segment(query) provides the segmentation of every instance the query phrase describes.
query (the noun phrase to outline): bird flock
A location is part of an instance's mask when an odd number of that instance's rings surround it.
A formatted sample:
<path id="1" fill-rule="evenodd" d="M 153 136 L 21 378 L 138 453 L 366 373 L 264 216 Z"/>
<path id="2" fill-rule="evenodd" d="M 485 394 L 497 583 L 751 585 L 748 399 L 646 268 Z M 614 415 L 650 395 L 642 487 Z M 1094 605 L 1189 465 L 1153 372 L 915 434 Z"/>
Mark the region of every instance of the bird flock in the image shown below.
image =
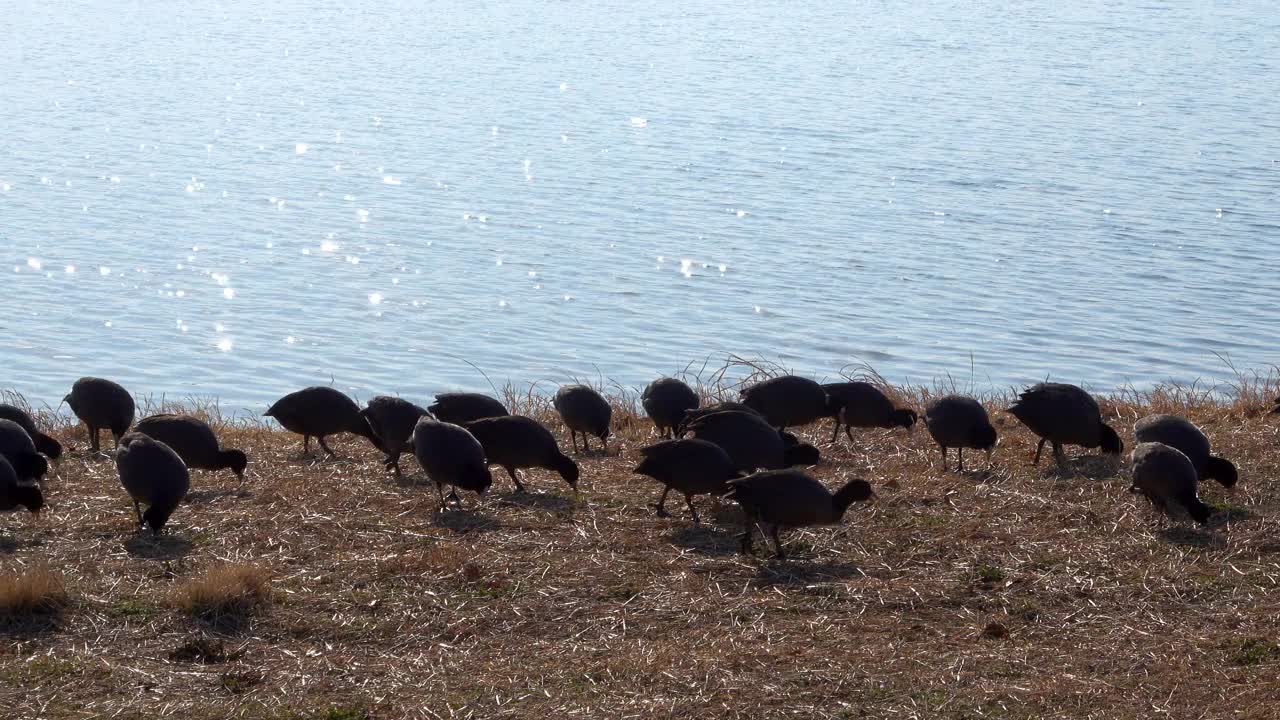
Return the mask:
<path id="1" fill-rule="evenodd" d="M 800 376 L 784 374 L 743 388 L 738 401 L 703 405 L 698 393 L 679 378 L 663 377 L 647 385 L 640 402 L 662 440 L 639 450 L 641 460 L 633 471 L 664 486 L 655 506 L 658 517 L 669 517 L 665 504 L 671 490 L 683 495 L 693 523 L 700 520 L 693 498 L 706 494 L 735 500 L 743 511 L 741 552 L 751 554 L 755 529 L 772 541 L 777 558 L 786 556 L 778 533 L 785 528 L 839 523 L 850 505 L 876 497 L 871 484 L 854 478 L 833 492 L 803 469 L 820 463 L 820 451 L 788 430 L 829 418 L 834 422 L 831 442 L 838 442 L 841 428 L 852 441 L 852 428 L 912 428 L 922 416 L 913 408 L 899 407 L 875 383 L 856 381 L 821 384 Z M 301 437 L 305 457 L 313 436 L 324 453 L 334 455 L 325 438 L 344 432 L 364 437 L 384 455 L 385 469 L 401 475 L 400 456 L 410 451 L 438 492 L 441 513 L 463 505 L 458 490 L 484 495 L 493 484 L 490 466 L 505 468 L 519 493 L 527 491 L 518 471 L 539 468 L 557 472 L 577 496 L 580 465 L 561 449 L 552 431 L 534 418 L 514 415 L 497 399 L 480 393 L 444 393 L 426 409 L 400 397 L 376 396 L 363 407 L 332 387 L 312 386 L 283 396 L 263 414 Z M 129 390 L 110 380 L 88 377 L 77 380 L 64 400 L 88 431 L 90 450 L 101 454 L 100 433 L 108 429 L 115 440 L 114 458 L 121 485 L 133 502 L 139 527 L 158 535 L 191 488 L 190 469 L 231 470 L 243 483 L 249 458 L 240 450 L 222 448 L 213 429 L 199 417 L 155 413 L 134 423 L 135 405 Z M 1146 497 L 1156 509 L 1174 516 L 1184 512 L 1200 525 L 1209 521 L 1212 509 L 1198 498 L 1198 482 L 1210 478 L 1231 489 L 1239 478 L 1233 463 L 1212 453 L 1209 438 L 1189 420 L 1175 415 L 1151 415 L 1135 423 L 1131 491 Z M 1096 399 L 1076 385 L 1045 382 L 1027 388 L 1007 410 L 1040 439 L 1033 461 L 1037 465 L 1047 443 L 1060 467 L 1066 463 L 1064 445 L 1076 445 L 1118 456 L 1124 449 L 1119 434 L 1104 422 Z M 39 430 L 31 414 L 14 405 L 0 405 L 0 510 L 26 509 L 36 514 L 45 506 L 43 479 L 63 451 L 58 441 Z M 953 394 L 934 399 L 923 410 L 923 423 L 941 451 L 944 471 L 954 448 L 956 470 L 964 472 L 964 449 L 985 451 L 988 464 L 999 438 L 984 406 L 975 399 Z M 607 399 L 589 385 L 560 386 L 552 402 L 570 436 L 573 452 L 588 452 L 593 437 L 607 450 L 613 411 Z"/>

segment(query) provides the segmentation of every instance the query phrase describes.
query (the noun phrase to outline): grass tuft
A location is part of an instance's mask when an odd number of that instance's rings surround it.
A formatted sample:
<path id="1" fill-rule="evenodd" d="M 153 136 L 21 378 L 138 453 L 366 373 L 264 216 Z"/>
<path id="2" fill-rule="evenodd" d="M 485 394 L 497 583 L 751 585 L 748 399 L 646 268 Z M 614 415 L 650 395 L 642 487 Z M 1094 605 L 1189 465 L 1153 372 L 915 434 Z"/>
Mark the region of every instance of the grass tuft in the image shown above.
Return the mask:
<path id="1" fill-rule="evenodd" d="M 216 566 L 175 588 L 170 595 L 171 603 L 180 610 L 190 615 L 212 621 L 227 617 L 246 616 L 270 601 L 270 574 L 266 569 L 253 565 L 232 563 Z"/>
<path id="2" fill-rule="evenodd" d="M 68 605 L 70 597 L 61 574 L 43 565 L 38 565 L 0 575 L 0 620 L 17 621 L 34 616 L 46 616 L 58 614 Z"/>

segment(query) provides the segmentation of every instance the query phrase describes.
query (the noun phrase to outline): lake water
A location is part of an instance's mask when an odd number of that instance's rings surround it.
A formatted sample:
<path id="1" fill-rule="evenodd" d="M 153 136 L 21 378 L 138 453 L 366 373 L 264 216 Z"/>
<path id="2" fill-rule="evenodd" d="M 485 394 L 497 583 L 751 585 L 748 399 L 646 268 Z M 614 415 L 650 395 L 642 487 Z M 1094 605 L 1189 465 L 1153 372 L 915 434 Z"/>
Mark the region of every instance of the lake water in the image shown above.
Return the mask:
<path id="1" fill-rule="evenodd" d="M 139 394 L 218 396 L 228 409 L 258 412 L 286 390 L 329 381 L 362 397 L 393 390 L 418 399 L 447 388 L 488 389 L 471 362 L 499 382 L 608 377 L 628 386 L 730 353 L 764 356 L 821 378 L 862 359 L 894 381 L 928 382 L 949 373 L 981 390 L 1055 377 L 1101 388 L 1227 374 L 1220 353 L 1246 369 L 1277 362 L 1280 283 L 1280 16 L 1273 2 L 774 3 L 350 2 L 54 2 L 22 4 L 0 27 L 0 266 L 8 276 L 3 302 L 0 383 L 54 406 L 80 374 L 114 377 Z"/>

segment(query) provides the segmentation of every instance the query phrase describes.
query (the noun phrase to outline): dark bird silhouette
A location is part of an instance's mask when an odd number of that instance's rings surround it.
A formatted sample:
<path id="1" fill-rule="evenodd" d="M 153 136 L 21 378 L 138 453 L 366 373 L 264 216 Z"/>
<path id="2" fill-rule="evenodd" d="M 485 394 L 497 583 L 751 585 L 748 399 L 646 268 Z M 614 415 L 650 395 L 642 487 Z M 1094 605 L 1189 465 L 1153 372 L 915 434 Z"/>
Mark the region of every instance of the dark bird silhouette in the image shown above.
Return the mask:
<path id="1" fill-rule="evenodd" d="M 57 440 L 40 431 L 36 425 L 33 417 L 26 410 L 10 404 L 0 404 L 0 419 L 6 419 L 17 423 L 30 435 L 36 447 L 37 451 L 45 455 L 50 459 L 56 460 L 61 456 L 62 446 Z"/>
<path id="2" fill-rule="evenodd" d="M 479 419 L 509 415 L 509 411 L 501 402 L 494 398 L 484 394 L 459 392 L 435 395 L 435 402 L 427 408 L 439 421 L 460 425 Z"/>
<path id="3" fill-rule="evenodd" d="M 431 413 L 419 406 L 402 398 L 380 395 L 369 400 L 365 409 L 361 410 L 361 414 L 379 441 L 386 455 L 384 462 L 385 468 L 394 470 L 397 476 L 401 475 L 399 459 L 403 452 L 412 452 L 412 435 L 417 422 L 421 417 L 431 417 Z"/>
<path id="4" fill-rule="evenodd" d="M 86 425 L 89 434 L 91 451 L 100 452 L 99 429 L 110 429 L 117 447 L 121 437 L 133 423 L 135 407 L 133 398 L 125 388 L 110 380 L 92 377 L 84 377 L 75 382 L 71 391 L 64 399 L 78 418 Z"/>
<path id="5" fill-rule="evenodd" d="M 645 389 L 641 397 L 642 406 L 648 416 L 653 422 L 661 437 L 674 436 L 688 410 L 696 410 L 701 404 L 700 399 L 696 392 L 684 382 L 676 378 L 664 377 L 651 382 Z"/>
<path id="6" fill-rule="evenodd" d="M 38 453 L 32 439 L 20 425 L 7 419 L 0 419 L 0 455 L 6 458 L 21 481 L 42 479 L 48 471 L 48 464 L 44 457 Z"/>
<path id="7" fill-rule="evenodd" d="M 1133 482 L 1130 491 L 1147 497 L 1155 508 L 1167 514 L 1176 506 L 1181 507 L 1199 524 L 1207 523 L 1212 510 L 1197 497 L 1198 476 L 1194 466 L 1185 454 L 1176 449 L 1158 442 L 1145 442 L 1137 445 L 1131 454 Z"/>
<path id="8" fill-rule="evenodd" d="M 979 402 L 971 398 L 955 395 L 947 395 L 931 402 L 925 410 L 925 423 L 929 432 L 942 451 L 944 472 L 947 468 L 947 449 L 953 447 L 957 449 L 959 471 L 963 472 L 963 449 L 968 448 L 984 450 L 990 463 L 991 454 L 997 442 L 997 433 L 991 423 L 986 410 Z"/>
<path id="9" fill-rule="evenodd" d="M 1098 404 L 1090 394 L 1075 385 L 1059 383 L 1039 383 L 1021 393 L 1019 399 L 1009 408 L 1009 412 L 1041 438 L 1032 465 L 1037 465 L 1046 442 L 1051 443 L 1054 455 L 1060 467 L 1066 463 L 1063 445 L 1072 444 L 1090 448 L 1101 447 L 1106 454 L 1119 454 L 1123 449 L 1123 444 L 1114 429 L 1103 422 Z"/>
<path id="10" fill-rule="evenodd" d="M 487 464 L 483 446 L 468 430 L 455 424 L 440 422 L 424 417 L 417 422 L 413 435 L 415 455 L 429 479 L 435 483 L 440 494 L 441 512 L 447 508 L 443 489 L 445 485 L 475 492 L 483 496 L 492 484 L 492 477 Z M 461 507 L 461 499 L 451 490 L 451 494 Z"/>
<path id="11" fill-rule="evenodd" d="M 333 434 L 348 432 L 364 437 L 380 450 L 385 451 L 355 402 L 342 392 L 328 386 L 313 386 L 287 395 L 279 399 L 263 415 L 267 417 L 274 417 L 285 429 L 304 436 L 303 455 L 309 453 L 309 439 L 316 436 L 322 449 L 330 456 L 336 455 L 325 442 L 326 437 Z"/>
<path id="12" fill-rule="evenodd" d="M 821 455 L 818 447 L 806 442 L 799 442 L 793 445 L 786 446 L 784 450 L 784 462 L 787 467 L 802 466 L 807 467 L 816 465 L 821 462 Z"/>
<path id="13" fill-rule="evenodd" d="M 916 411 L 905 408 L 897 408 L 884 392 L 871 383 L 862 381 L 821 384 L 828 397 L 827 415 L 835 420 L 831 442 L 836 442 L 842 424 L 848 438 L 852 441 L 851 427 L 868 428 L 890 428 L 901 427 L 909 429 L 913 427 L 918 417 Z"/>
<path id="14" fill-rule="evenodd" d="M 488 464 L 499 465 L 507 471 L 515 484 L 517 492 L 525 492 L 525 488 L 515 470 L 526 468 L 544 468 L 558 472 L 576 494 L 580 468 L 574 460 L 562 453 L 552 432 L 533 418 L 510 415 L 477 420 L 467 424 L 466 428 L 481 444 Z"/>
<path id="15" fill-rule="evenodd" d="M 752 552 L 753 526 L 760 525 L 762 531 L 772 539 L 779 559 L 786 558 L 778 535 L 780 527 L 796 527 L 839 523 L 849 506 L 854 502 L 867 500 L 874 496 L 870 484 L 860 479 L 851 480 L 833 495 L 823 484 L 805 473 L 793 470 L 778 470 L 758 473 L 730 481 L 730 497 L 738 502 L 745 514 L 744 532 L 741 537 L 741 550 L 745 555 Z"/>
<path id="16" fill-rule="evenodd" d="M 179 455 L 188 469 L 220 470 L 229 468 L 243 483 L 248 457 L 243 451 L 236 449 L 223 450 L 213 429 L 204 421 L 193 416 L 176 414 L 155 414 L 140 420 L 133 430 L 163 443 Z"/>
<path id="17" fill-rule="evenodd" d="M 829 415 L 827 394 L 822 385 L 812 380 L 794 375 L 785 375 L 762 381 L 741 391 L 742 403 L 762 414 L 771 425 L 781 430 L 789 427 L 806 425 Z"/>
<path id="18" fill-rule="evenodd" d="M 611 407 L 607 401 L 600 393 L 586 385 L 567 385 L 559 388 L 554 397 L 553 404 L 571 434 L 574 450 L 577 451 L 577 433 L 583 433 L 583 451 L 589 451 L 589 436 L 598 436 L 607 451 L 607 440 L 610 434 Z"/>
<path id="19" fill-rule="evenodd" d="M 121 483 L 132 499 L 140 526 L 151 530 L 153 534 L 158 535 L 179 503 L 184 499 L 190 488 L 189 471 L 179 455 L 167 445 L 142 433 L 132 432 L 121 437 L 115 460 Z M 141 503 L 148 506 L 144 513 L 141 509 Z"/>
<path id="20" fill-rule="evenodd" d="M 1274 400 L 1274 407 L 1270 410 L 1268 414 L 1280 414 L 1280 396 Z"/>
<path id="21" fill-rule="evenodd" d="M 763 417 L 760 412 L 740 402 L 724 401 L 703 407 L 686 410 L 683 418 L 678 425 L 675 432 L 676 438 L 681 437 L 688 432 L 688 426 L 700 418 L 720 412 L 743 412 Z"/>
<path id="22" fill-rule="evenodd" d="M 728 491 L 727 481 L 742 476 L 723 449 L 711 442 L 697 439 L 681 439 L 664 441 L 642 449 L 643 460 L 633 469 L 634 473 L 650 477 L 665 486 L 656 506 L 657 517 L 670 517 L 665 508 L 665 500 L 672 489 L 684 495 L 694 523 L 701 522 L 692 500 L 695 495 L 710 494 L 720 496 Z"/>
<path id="23" fill-rule="evenodd" d="M 695 438 L 711 442 L 723 449 L 737 468 L 749 472 L 759 468 L 776 469 L 786 466 L 785 446 L 782 435 L 776 430 L 759 414 L 735 411 L 726 411 L 702 416 L 687 425 L 688 431 L 692 432 Z"/>
<path id="24" fill-rule="evenodd" d="M 1200 480 L 1213 479 L 1226 488 L 1234 487 L 1238 480 L 1238 473 L 1234 464 L 1224 458 L 1211 454 L 1211 443 L 1207 436 L 1193 423 L 1183 417 L 1164 414 L 1145 417 L 1135 424 L 1135 435 L 1137 443 L 1158 442 L 1181 451 L 1192 463 L 1196 469 Z"/>
<path id="25" fill-rule="evenodd" d="M 43 492 L 37 484 L 29 482 L 22 482 L 8 460 L 0 455 L 0 511 L 10 511 L 22 507 L 33 513 L 39 513 L 44 506 Z"/>

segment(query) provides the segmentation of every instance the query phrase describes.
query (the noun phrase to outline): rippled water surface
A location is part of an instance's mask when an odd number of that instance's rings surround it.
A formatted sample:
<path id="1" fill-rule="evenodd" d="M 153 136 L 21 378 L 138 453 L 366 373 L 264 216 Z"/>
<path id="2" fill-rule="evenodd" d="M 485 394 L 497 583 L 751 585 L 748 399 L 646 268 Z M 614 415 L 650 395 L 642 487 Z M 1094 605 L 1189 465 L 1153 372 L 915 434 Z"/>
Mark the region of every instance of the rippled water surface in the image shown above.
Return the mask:
<path id="1" fill-rule="evenodd" d="M 1051 377 L 1101 386 L 1224 375 L 1223 353 L 1242 368 L 1275 363 L 1280 345 L 1280 93 L 1280 16 L 1271 2 L 779 3 L 420 3 L 396 1 L 143 3 L 27 3 L 0 26 L 0 262 L 6 263 L 0 383 L 54 405 L 78 375 L 109 375 L 139 393 L 218 396 L 228 407 L 258 410 L 288 389 L 330 381 L 361 396 L 394 390 L 414 397 L 449 388 L 487 388 L 472 362 L 498 381 L 606 376 L 630 386 L 728 352 L 771 357 L 798 371 L 829 378 L 850 361 L 866 360 L 894 381 L 928 382 L 948 372 L 982 389 Z"/>

